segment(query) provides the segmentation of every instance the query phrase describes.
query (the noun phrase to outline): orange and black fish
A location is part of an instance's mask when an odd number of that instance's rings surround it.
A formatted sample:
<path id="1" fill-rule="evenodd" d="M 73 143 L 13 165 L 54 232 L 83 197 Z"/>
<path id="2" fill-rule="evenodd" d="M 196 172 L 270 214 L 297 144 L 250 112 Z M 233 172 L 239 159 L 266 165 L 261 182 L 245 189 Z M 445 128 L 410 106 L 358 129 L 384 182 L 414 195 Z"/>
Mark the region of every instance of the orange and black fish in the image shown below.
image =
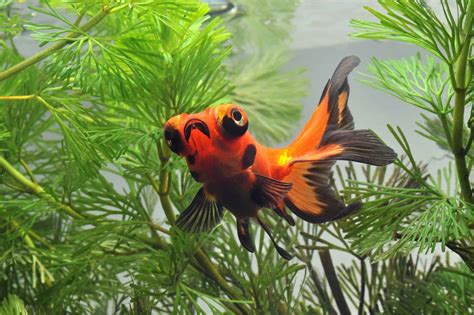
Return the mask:
<path id="1" fill-rule="evenodd" d="M 318 107 L 297 138 L 287 147 L 277 149 L 266 147 L 258 143 L 248 131 L 249 122 L 245 110 L 234 104 L 223 104 L 196 114 L 180 114 L 169 119 L 164 127 L 164 135 L 168 145 L 172 151 L 186 158 L 189 169 L 195 180 L 202 183 L 202 187 L 188 207 L 179 217 L 176 224 L 182 230 L 193 233 L 208 231 L 219 223 L 226 207 L 236 217 L 238 236 L 242 245 L 250 252 L 256 251 L 249 230 L 249 219 L 256 219 L 271 239 L 280 255 L 288 260 L 292 256 L 276 243 L 269 228 L 258 216 L 259 210 L 263 208 L 272 209 L 291 225 L 295 224 L 293 218 L 287 213 L 286 208 L 304 220 L 313 223 L 319 223 L 338 219 L 360 209 L 360 202 L 346 205 L 339 200 L 329 183 L 331 168 L 337 160 L 346 160 L 380 166 L 392 163 L 396 157 L 393 150 L 381 142 L 371 130 L 355 130 L 352 116 L 347 106 L 349 92 L 348 75 L 361 61 L 353 55 L 342 60 L 324 89 Z"/>

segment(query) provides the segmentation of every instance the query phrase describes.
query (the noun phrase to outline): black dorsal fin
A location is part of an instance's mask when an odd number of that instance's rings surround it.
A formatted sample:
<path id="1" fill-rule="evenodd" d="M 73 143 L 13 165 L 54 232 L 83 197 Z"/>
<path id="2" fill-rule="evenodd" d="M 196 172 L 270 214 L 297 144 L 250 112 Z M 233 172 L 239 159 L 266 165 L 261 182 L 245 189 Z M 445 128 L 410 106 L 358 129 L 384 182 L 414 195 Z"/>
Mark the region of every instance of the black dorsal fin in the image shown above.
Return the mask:
<path id="1" fill-rule="evenodd" d="M 197 233 L 209 231 L 220 222 L 224 214 L 224 210 L 221 204 L 217 200 L 210 196 L 207 195 L 202 187 L 198 192 L 189 206 L 181 213 L 176 222 L 176 226 L 182 230 L 191 233 Z"/>

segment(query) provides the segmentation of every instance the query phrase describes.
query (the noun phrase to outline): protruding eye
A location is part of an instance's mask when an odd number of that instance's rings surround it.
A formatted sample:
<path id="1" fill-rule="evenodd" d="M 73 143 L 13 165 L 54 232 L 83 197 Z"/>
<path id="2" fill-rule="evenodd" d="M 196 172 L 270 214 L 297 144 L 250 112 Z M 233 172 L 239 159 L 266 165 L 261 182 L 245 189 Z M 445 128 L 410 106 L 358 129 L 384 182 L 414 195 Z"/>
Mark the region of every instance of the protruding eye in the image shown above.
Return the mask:
<path id="1" fill-rule="evenodd" d="M 225 132 L 228 136 L 235 137 L 239 137 L 245 134 L 248 128 L 248 121 L 246 116 L 241 109 L 235 107 L 230 110 L 230 113 L 224 116 L 222 120 L 222 126 Z"/>
<path id="2" fill-rule="evenodd" d="M 183 142 L 180 135 L 179 131 L 177 129 L 170 127 L 165 127 L 164 134 L 165 139 L 169 147 L 174 153 L 179 154 L 183 149 Z"/>
<path id="3" fill-rule="evenodd" d="M 234 108 L 231 113 L 232 117 L 236 124 L 241 126 L 244 125 L 244 121 L 243 116 L 240 110 L 236 108 Z"/>

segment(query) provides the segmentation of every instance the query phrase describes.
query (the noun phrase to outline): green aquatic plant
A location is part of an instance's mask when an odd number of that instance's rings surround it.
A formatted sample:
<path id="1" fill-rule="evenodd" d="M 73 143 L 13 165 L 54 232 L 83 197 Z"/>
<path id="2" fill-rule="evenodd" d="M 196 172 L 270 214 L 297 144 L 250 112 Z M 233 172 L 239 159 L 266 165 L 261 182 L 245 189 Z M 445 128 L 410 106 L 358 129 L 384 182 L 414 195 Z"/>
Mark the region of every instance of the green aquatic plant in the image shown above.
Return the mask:
<path id="1" fill-rule="evenodd" d="M 163 123 L 171 116 L 184 112 L 195 112 L 230 98 L 241 101 L 252 117 L 259 117 L 253 129 L 268 141 L 281 140 L 285 134 L 281 131 L 299 116 L 300 100 L 306 84 L 299 72 L 285 72 L 281 70 L 287 59 L 284 36 L 272 46 L 281 52 L 274 56 L 257 44 L 258 31 L 245 38 L 231 38 L 230 30 L 239 28 L 250 20 L 254 23 L 259 9 L 250 1 L 244 4 L 247 16 L 237 18 L 209 19 L 207 6 L 197 1 L 137 1 L 45 1 L 42 6 L 31 8 L 48 23 L 38 23 L 11 1 L 2 4 L 0 15 L 0 216 L 1 246 L 0 301 L 16 293 L 33 312 L 45 311 L 82 313 L 114 311 L 142 313 L 152 311 L 184 313 L 209 309 L 248 313 L 251 301 L 248 291 L 236 285 L 235 278 L 225 271 L 232 262 L 217 264 L 221 250 L 233 233 L 194 238 L 169 232 L 177 212 L 191 197 L 196 186 L 180 162 L 172 157 L 162 138 Z M 239 66 L 246 59 L 231 55 L 231 42 L 235 47 L 250 48 L 261 57 L 258 70 Z M 265 15 L 269 18 L 284 16 L 276 36 L 287 33 L 288 19 L 297 2 L 280 1 L 281 13 Z M 18 46 L 25 30 L 38 41 L 38 53 L 24 52 Z M 265 87 L 258 104 L 251 104 L 256 92 L 255 86 Z M 276 276 L 276 280 L 295 273 L 294 267 Z M 269 118 L 259 112 L 276 104 Z M 279 125 L 277 117 L 283 117 L 280 129 L 270 127 Z M 270 32 L 268 25 L 261 32 Z"/>
<path id="2" fill-rule="evenodd" d="M 447 152 L 447 158 L 454 161 L 454 171 L 449 165 L 437 172 L 424 174 L 413 156 L 411 145 L 400 128 L 388 126 L 407 157 L 407 164 L 399 160 L 398 165 L 415 181 L 419 182 L 419 188 L 395 188 L 372 184 L 356 183 L 353 189 L 362 198 L 369 199 L 364 210 L 356 220 L 356 224 L 348 228 L 349 234 L 363 251 L 376 251 L 383 255 L 389 255 L 418 248 L 418 252 L 433 252 L 438 243 L 443 251 L 448 248 L 458 254 L 469 268 L 474 272 L 474 201 L 471 177 L 473 162 L 472 140 L 474 136 L 473 111 L 474 80 L 473 75 L 474 1 L 452 2 L 440 0 L 441 14 L 436 14 L 433 9 L 422 1 L 378 1 L 385 12 L 367 8 L 379 21 L 373 22 L 355 20 L 351 23 L 357 31 L 355 37 L 369 39 L 387 39 L 411 43 L 423 49 L 424 53 L 414 57 L 397 60 L 379 60 L 374 58 L 363 81 L 373 87 L 396 97 L 405 103 L 417 107 L 423 111 L 418 133 L 438 145 Z"/>
<path id="3" fill-rule="evenodd" d="M 150 314 L 157 313 L 315 314 L 385 313 L 469 313 L 474 303 L 473 258 L 473 231 L 472 184 L 468 178 L 473 163 L 472 138 L 472 109 L 474 81 L 472 77 L 473 0 L 459 0 L 453 5 L 443 0 L 444 15 L 437 15 L 422 1 L 379 1 L 383 11 L 368 8 L 379 21 L 353 21 L 357 37 L 399 40 L 419 45 L 426 52 L 412 58 L 395 61 L 374 60 L 364 81 L 426 111 L 419 132 L 445 149 L 454 160 L 455 169 L 445 168 L 431 176 L 425 165 L 414 159 L 409 142 L 399 128 L 390 127 L 406 155 L 392 168 L 359 168 L 352 164 L 336 169 L 333 184 L 346 202 L 363 200 L 365 207 L 353 217 L 330 224 L 314 225 L 299 220 L 292 229 L 269 213 L 265 219 L 274 226 L 274 236 L 292 248 L 297 258 L 288 262 L 281 259 L 261 232 L 256 233 L 257 254 L 251 255 L 239 245 L 232 217 L 226 214 L 223 224 L 212 232 L 195 236 L 181 233 L 173 227 L 177 214 L 186 208 L 198 188 L 183 163 L 170 153 L 162 137 L 162 125 L 170 117 L 183 112 L 197 112 L 224 101 L 236 101 L 249 113 L 252 131 L 258 139 L 271 144 L 285 139 L 299 117 L 300 101 L 306 91 L 307 81 L 299 71 L 282 71 L 287 61 L 290 21 L 299 1 L 273 0 L 239 0 L 237 14 L 210 19 L 207 6 L 195 0 L 107 1 L 43 1 L 35 10 L 35 16 L 48 17 L 40 22 L 12 1 L 0 1 L 0 313 Z M 456 264 L 448 254 L 438 254 L 430 261 L 419 258 L 419 254 L 435 250 L 454 251 L 464 261 Z M 20 44 L 27 31 L 37 40 L 38 52 L 23 51 Z M 331 254 L 341 251 L 348 262 L 337 266 Z"/>

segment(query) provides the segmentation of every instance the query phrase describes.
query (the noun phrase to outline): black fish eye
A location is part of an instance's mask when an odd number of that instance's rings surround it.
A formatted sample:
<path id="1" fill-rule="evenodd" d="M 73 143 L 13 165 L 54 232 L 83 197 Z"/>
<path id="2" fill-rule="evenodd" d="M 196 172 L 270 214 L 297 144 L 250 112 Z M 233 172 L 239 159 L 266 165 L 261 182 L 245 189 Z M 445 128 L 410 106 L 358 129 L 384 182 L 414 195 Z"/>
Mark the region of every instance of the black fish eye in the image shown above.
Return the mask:
<path id="1" fill-rule="evenodd" d="M 248 123 L 244 117 L 241 111 L 237 108 L 233 108 L 230 113 L 230 118 L 227 114 L 222 121 L 222 126 L 225 132 L 229 136 L 234 137 L 238 137 L 244 135 L 248 128 Z"/>
<path id="2" fill-rule="evenodd" d="M 238 109 L 233 109 L 232 112 L 232 117 L 236 122 L 240 121 L 243 117 L 241 113 Z"/>

